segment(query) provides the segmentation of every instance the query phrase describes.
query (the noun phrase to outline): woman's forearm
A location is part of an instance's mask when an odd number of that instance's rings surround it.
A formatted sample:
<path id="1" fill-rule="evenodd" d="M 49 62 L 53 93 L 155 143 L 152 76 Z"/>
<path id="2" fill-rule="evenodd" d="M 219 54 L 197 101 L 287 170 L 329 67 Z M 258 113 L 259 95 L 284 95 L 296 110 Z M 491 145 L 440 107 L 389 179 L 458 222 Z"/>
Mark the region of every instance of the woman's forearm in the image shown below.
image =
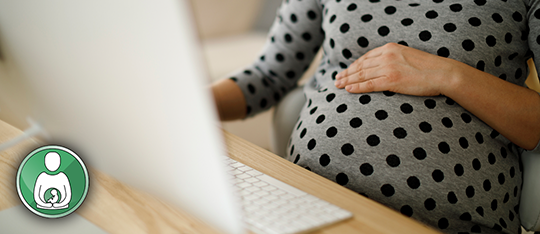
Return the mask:
<path id="1" fill-rule="evenodd" d="M 530 150 L 536 146 L 540 138 L 540 95 L 534 91 L 503 80 L 499 78 L 466 65 L 458 62 L 455 67 L 451 81 L 445 87 L 441 92 L 446 96 L 451 98 L 480 119 L 517 145 L 525 149 Z"/>
<path id="2" fill-rule="evenodd" d="M 225 121 L 230 120 L 241 119 L 246 116 L 246 102 L 243 94 L 240 88 L 236 84 L 235 82 L 229 79 L 223 79 L 217 81 L 212 84 L 212 91 L 214 98 L 215 103 L 219 114 L 220 120 Z"/>

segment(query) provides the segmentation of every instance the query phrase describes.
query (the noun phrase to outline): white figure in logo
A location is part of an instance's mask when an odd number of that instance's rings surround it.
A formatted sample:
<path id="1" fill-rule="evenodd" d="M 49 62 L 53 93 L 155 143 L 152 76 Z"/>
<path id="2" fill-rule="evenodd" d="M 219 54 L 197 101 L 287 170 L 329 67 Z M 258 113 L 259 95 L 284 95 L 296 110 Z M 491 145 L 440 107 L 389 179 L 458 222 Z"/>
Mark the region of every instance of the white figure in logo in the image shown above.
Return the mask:
<path id="1" fill-rule="evenodd" d="M 37 177 L 34 189 L 34 199 L 36 203 L 38 208 L 45 209 L 61 209 L 68 208 L 71 197 L 71 188 L 69 180 L 67 176 L 63 172 L 53 175 L 48 174 L 44 171 Z M 50 152 L 45 155 L 45 165 L 48 170 L 52 172 L 56 171 L 60 165 L 60 155 L 55 152 Z M 52 197 L 46 201 L 45 198 L 45 192 L 52 187 L 54 189 L 51 191 Z M 60 191 L 60 201 L 58 195 L 56 190 Z"/>

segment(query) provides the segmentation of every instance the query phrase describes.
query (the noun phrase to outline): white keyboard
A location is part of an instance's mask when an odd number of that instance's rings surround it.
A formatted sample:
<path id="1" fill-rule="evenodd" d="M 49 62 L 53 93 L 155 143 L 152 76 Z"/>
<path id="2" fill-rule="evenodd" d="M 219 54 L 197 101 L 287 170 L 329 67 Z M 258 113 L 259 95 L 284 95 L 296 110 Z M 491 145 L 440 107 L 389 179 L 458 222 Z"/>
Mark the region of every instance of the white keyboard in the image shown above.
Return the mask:
<path id="1" fill-rule="evenodd" d="M 270 233 L 274 234 L 291 233 L 303 233 L 315 230 L 323 227 L 352 217 L 352 213 L 349 212 L 311 195 L 304 192 L 232 159 L 226 158 L 232 174 L 235 178 L 235 185 L 242 200 L 244 215 L 244 220 L 250 230 L 256 233 Z"/>

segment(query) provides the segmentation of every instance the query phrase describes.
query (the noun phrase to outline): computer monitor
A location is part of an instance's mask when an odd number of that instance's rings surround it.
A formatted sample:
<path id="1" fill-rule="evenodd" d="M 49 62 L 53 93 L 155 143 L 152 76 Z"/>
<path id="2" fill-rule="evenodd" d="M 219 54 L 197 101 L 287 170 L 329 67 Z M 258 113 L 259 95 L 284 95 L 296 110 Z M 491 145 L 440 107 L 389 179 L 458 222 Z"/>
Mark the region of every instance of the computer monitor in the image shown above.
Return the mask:
<path id="1" fill-rule="evenodd" d="M 29 128 L 43 137 L 46 142 L 64 145 L 77 152 L 89 166 L 109 174 L 127 184 L 156 196 L 191 213 L 221 230 L 231 233 L 242 233 L 240 207 L 229 183 L 227 174 L 223 166 L 224 144 L 218 131 L 216 114 L 212 106 L 200 50 L 188 4 L 185 0 L 155 0 L 149 1 L 115 0 L 72 1 L 68 0 L 41 1 L 31 0 L 2 0 L 0 4 L 0 44 L 2 53 L 0 65 L 0 118 L 22 129 Z"/>

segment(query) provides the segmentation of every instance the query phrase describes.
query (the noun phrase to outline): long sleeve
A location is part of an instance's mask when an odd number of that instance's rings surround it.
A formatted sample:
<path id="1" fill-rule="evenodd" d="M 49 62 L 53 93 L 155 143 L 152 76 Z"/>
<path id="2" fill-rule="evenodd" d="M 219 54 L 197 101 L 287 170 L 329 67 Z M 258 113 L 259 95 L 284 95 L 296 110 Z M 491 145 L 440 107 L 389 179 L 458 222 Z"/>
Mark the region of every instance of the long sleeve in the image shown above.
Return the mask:
<path id="1" fill-rule="evenodd" d="M 528 35 L 528 39 L 529 47 L 533 54 L 533 59 L 535 63 L 536 69 L 538 71 L 540 71 L 540 1 L 536 0 L 530 0 L 528 5 L 529 9 L 527 14 L 529 31 Z M 540 153 L 540 142 L 538 142 L 537 146 L 531 151 L 535 152 Z"/>
<path id="2" fill-rule="evenodd" d="M 314 0 L 285 0 L 278 11 L 277 16 L 269 33 L 267 42 L 261 54 L 254 63 L 245 68 L 241 71 L 231 75 L 230 79 L 234 80 L 241 89 L 245 97 L 247 113 L 246 118 L 254 115 L 268 109 L 279 101 L 287 92 L 296 87 L 298 81 L 306 70 L 318 51 L 324 39 L 324 32 L 321 27 L 322 13 L 322 7 L 318 1 Z"/>

